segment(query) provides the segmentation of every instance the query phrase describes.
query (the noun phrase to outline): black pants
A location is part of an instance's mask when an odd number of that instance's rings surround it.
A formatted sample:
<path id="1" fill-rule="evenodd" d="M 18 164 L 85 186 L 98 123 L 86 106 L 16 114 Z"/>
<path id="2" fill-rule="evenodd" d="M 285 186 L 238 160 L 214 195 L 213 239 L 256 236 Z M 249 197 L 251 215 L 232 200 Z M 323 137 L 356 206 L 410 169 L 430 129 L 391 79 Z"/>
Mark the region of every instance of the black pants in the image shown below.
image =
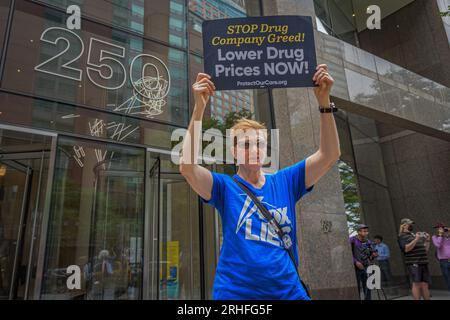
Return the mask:
<path id="1" fill-rule="evenodd" d="M 450 290 L 450 260 L 440 260 L 440 264 L 441 270 L 447 285 L 449 292 Z"/>
<path id="2" fill-rule="evenodd" d="M 367 287 L 367 277 L 368 279 L 367 272 L 367 268 L 365 268 L 362 270 L 355 268 L 357 282 L 358 286 L 358 291 L 360 295 L 361 290 L 363 291 L 365 300 L 371 300 L 371 292 Z"/>
<path id="3" fill-rule="evenodd" d="M 379 260 L 378 263 L 381 273 L 381 281 L 385 283 L 385 284 L 389 284 L 390 283 L 392 278 L 391 273 L 390 265 L 389 260 Z"/>

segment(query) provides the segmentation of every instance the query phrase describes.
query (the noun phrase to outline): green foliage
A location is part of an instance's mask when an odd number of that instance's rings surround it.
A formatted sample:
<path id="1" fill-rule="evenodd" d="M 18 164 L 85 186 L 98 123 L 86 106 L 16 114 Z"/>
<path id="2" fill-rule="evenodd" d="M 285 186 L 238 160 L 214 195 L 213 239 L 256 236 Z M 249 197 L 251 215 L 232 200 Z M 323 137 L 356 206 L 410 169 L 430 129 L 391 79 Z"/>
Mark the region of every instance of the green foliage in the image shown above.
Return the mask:
<path id="1" fill-rule="evenodd" d="M 441 12 L 440 13 L 441 16 L 444 17 L 450 17 L 450 4 L 447 9 L 447 11 Z"/>
<path id="2" fill-rule="evenodd" d="M 361 217 L 361 201 L 358 194 L 357 184 L 356 180 L 356 176 L 353 170 L 349 165 L 342 161 L 339 161 L 338 166 L 340 174 L 341 180 L 341 184 L 344 198 L 345 208 L 349 230 L 349 234 L 355 231 L 355 226 L 360 223 Z"/>
<path id="3" fill-rule="evenodd" d="M 230 112 L 226 114 L 224 123 L 223 124 L 223 133 L 224 131 L 224 130 L 229 129 L 233 126 L 236 121 L 242 118 L 245 118 L 252 119 L 253 115 L 252 112 L 251 112 L 247 110 L 241 110 L 237 112 Z"/>
<path id="4" fill-rule="evenodd" d="M 203 121 L 203 129 L 206 130 L 210 128 L 214 128 L 219 129 L 225 136 L 226 132 L 226 129 L 230 129 L 234 124 L 236 121 L 242 118 L 246 118 L 251 119 L 253 118 L 253 113 L 247 110 L 239 110 L 241 111 L 236 111 L 230 112 L 225 115 L 225 117 L 224 121 L 217 119 L 212 116 L 212 117 Z"/>
<path id="5" fill-rule="evenodd" d="M 218 128 L 222 125 L 220 121 L 221 120 L 219 120 L 215 118 L 211 117 L 212 118 L 207 118 L 203 120 L 202 125 L 203 130 L 207 130 L 211 128 Z"/>

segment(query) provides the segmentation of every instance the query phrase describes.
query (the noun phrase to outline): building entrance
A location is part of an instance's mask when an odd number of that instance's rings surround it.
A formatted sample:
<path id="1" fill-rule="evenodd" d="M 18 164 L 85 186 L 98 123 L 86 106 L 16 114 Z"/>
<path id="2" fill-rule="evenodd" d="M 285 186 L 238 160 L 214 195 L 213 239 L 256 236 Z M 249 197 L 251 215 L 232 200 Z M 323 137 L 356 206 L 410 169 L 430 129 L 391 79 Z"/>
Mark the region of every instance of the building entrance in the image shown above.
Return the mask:
<path id="1" fill-rule="evenodd" d="M 0 128 L 0 299 L 26 299 L 31 297 L 36 275 L 36 257 L 38 257 L 38 239 L 45 198 L 52 141 L 52 137 L 48 136 Z"/>

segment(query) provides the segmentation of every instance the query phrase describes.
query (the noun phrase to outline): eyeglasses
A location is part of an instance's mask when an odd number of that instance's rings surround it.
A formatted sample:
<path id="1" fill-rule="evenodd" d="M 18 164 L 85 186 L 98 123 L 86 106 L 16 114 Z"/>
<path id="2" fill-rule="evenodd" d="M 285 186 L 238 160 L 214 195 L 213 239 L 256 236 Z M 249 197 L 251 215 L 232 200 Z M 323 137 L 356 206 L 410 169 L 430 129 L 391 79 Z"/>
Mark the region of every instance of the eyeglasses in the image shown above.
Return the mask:
<path id="1" fill-rule="evenodd" d="M 252 144 L 250 142 L 246 141 L 244 142 L 238 142 L 237 145 L 238 148 L 244 149 L 248 150 Z M 256 143 L 258 149 L 266 148 L 267 144 L 265 141 L 258 141 L 257 144 Z"/>

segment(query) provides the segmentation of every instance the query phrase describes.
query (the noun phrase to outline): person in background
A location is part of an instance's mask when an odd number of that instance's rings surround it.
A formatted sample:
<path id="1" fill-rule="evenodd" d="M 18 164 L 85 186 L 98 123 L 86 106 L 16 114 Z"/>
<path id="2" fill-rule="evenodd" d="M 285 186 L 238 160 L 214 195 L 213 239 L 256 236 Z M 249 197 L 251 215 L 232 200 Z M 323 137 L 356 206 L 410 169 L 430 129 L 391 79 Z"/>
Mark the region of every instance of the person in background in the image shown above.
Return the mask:
<path id="1" fill-rule="evenodd" d="M 449 292 L 450 290 L 450 236 L 449 227 L 444 225 L 443 223 L 439 223 L 433 228 L 437 229 L 437 234 L 433 235 L 432 239 L 433 243 L 436 248 L 436 253 L 440 264 L 441 270 L 447 285 Z"/>
<path id="2" fill-rule="evenodd" d="M 412 293 L 414 300 L 420 300 L 421 296 L 425 301 L 430 299 L 429 285 L 430 281 L 430 276 L 428 268 L 428 253 L 430 245 L 430 235 L 425 232 L 421 232 L 413 233 L 414 226 L 415 223 L 411 219 L 405 218 L 401 220 L 398 241 L 401 250 L 404 255 L 405 264 L 408 271 L 409 277 L 412 284 Z"/>
<path id="3" fill-rule="evenodd" d="M 377 255 L 372 243 L 368 238 L 369 233 L 368 226 L 360 223 L 357 227 L 357 235 L 350 237 L 349 241 L 351 245 L 358 287 L 358 292 L 363 291 L 365 300 L 371 300 L 371 292 L 367 286 L 367 277 L 368 279 L 367 270 L 368 266 L 372 264 L 372 262 Z"/>
<path id="4" fill-rule="evenodd" d="M 383 242 L 383 238 L 381 235 L 377 235 L 374 237 L 375 249 L 376 250 L 378 255 L 376 259 L 380 268 L 381 273 L 382 277 L 382 282 L 386 283 L 384 284 L 389 284 L 391 281 L 391 272 L 389 258 L 390 260 L 390 250 L 388 246 Z"/>

